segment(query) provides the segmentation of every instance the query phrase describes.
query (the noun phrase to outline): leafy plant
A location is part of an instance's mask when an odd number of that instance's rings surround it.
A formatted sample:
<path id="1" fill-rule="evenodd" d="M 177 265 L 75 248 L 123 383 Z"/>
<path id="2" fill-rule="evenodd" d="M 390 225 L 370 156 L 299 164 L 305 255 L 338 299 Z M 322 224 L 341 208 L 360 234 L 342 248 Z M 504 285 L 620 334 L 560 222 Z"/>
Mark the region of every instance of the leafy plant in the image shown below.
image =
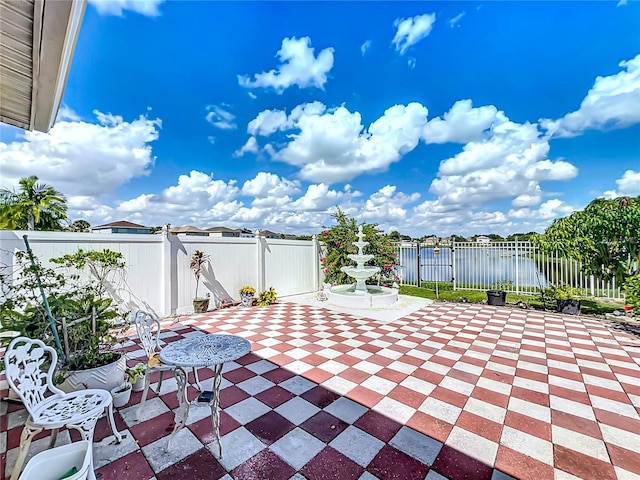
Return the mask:
<path id="1" fill-rule="evenodd" d="M 250 296 L 255 294 L 256 293 L 256 289 L 254 287 L 247 285 L 243 286 L 239 289 L 240 296 L 241 295 Z"/>
<path id="2" fill-rule="evenodd" d="M 26 252 L 16 252 L 17 268 L 11 275 L 2 275 L 2 283 L 6 298 L 0 306 L 0 315 L 2 319 L 2 330 L 13 330 L 31 338 L 39 338 L 49 345 L 57 347 L 40 291 L 40 284 L 46 294 L 51 313 L 54 319 L 54 327 L 60 339 L 64 339 L 63 328 L 63 319 L 69 324 L 80 318 L 89 318 L 66 328 L 69 355 L 60 364 L 62 370 L 79 370 L 97 367 L 113 362 L 118 354 L 113 350 L 118 341 L 119 332 L 114 329 L 114 320 L 121 315 L 113 305 L 113 299 L 105 295 L 99 280 L 89 275 L 84 275 L 82 280 L 79 274 L 67 275 L 48 267 L 44 267 L 36 257 L 32 265 Z M 64 257 L 50 260 L 55 264 L 73 265 L 79 269 L 79 264 L 65 261 Z M 123 261 L 119 268 L 125 267 Z M 91 319 L 95 314 L 95 322 Z"/>
<path id="3" fill-rule="evenodd" d="M 344 284 L 352 283 L 353 279 L 340 270 L 342 266 L 354 266 L 354 261 L 348 258 L 348 254 L 354 254 L 359 251 L 353 244 L 357 239 L 358 226 L 355 219 L 349 217 L 339 209 L 332 217 L 337 224 L 325 230 L 320 234 L 319 239 L 322 243 L 326 255 L 321 258 L 321 263 L 325 277 L 325 283 Z M 367 265 L 380 267 L 380 274 L 367 281 L 373 283 L 391 282 L 400 280 L 395 271 L 397 261 L 392 238 L 383 234 L 382 230 L 378 228 L 377 224 L 363 224 L 364 241 L 370 242 L 366 248 L 364 254 L 373 254 L 374 258 L 367 263 Z"/>
<path id="4" fill-rule="evenodd" d="M 198 299 L 198 290 L 201 273 L 203 268 L 209 261 L 209 257 L 210 256 L 199 250 L 196 250 L 191 257 L 189 268 L 193 271 L 196 281 L 195 298 Z"/>
<path id="5" fill-rule="evenodd" d="M 134 383 L 139 380 L 145 377 L 146 370 L 146 366 L 142 363 L 137 363 L 134 367 L 125 369 L 125 374 L 126 378 L 130 383 Z"/>
<path id="6" fill-rule="evenodd" d="M 74 254 L 67 254 L 58 258 L 52 258 L 50 262 L 80 271 L 87 268 L 96 281 L 95 286 L 97 294 L 101 295 L 105 294 L 107 284 L 112 281 L 117 274 L 123 272 L 125 265 L 124 257 L 122 253 L 107 249 L 101 251 L 95 250 L 86 251 L 80 247 Z"/>
<path id="7" fill-rule="evenodd" d="M 257 305 L 262 306 L 267 306 L 275 303 L 277 299 L 277 293 L 273 286 L 268 289 L 262 292 L 258 296 Z"/>
<path id="8" fill-rule="evenodd" d="M 504 291 L 509 290 L 513 285 L 513 281 L 509 279 L 504 279 L 506 280 L 499 281 L 494 284 L 494 288 L 495 290 Z"/>
<path id="9" fill-rule="evenodd" d="M 626 303 L 633 308 L 637 315 L 640 310 L 640 274 L 628 278 L 623 288 L 625 296 Z"/>

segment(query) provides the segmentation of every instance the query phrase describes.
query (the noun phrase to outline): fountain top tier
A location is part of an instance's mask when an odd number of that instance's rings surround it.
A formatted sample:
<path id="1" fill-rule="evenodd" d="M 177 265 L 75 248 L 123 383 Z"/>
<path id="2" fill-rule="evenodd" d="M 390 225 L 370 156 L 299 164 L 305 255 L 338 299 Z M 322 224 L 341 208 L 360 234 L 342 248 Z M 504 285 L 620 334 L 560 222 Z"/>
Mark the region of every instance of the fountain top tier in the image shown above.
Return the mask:
<path id="1" fill-rule="evenodd" d="M 364 263 L 374 258 L 374 255 L 367 255 L 363 254 L 363 248 L 369 244 L 369 242 L 363 241 L 364 236 L 362 224 L 361 226 L 360 224 L 357 236 L 358 237 L 358 241 L 352 243 L 358 248 L 358 253 L 348 255 L 348 258 L 357 263 L 359 269 L 364 268 Z"/>

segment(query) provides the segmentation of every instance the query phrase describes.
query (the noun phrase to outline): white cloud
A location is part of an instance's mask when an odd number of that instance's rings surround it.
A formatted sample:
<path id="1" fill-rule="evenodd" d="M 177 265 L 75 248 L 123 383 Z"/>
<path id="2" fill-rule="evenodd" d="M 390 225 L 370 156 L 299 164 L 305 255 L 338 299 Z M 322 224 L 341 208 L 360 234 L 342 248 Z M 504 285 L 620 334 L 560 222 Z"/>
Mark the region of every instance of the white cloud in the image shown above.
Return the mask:
<path id="1" fill-rule="evenodd" d="M 371 40 L 366 40 L 361 46 L 360 48 L 362 56 L 364 57 L 367 51 L 371 48 L 372 42 Z"/>
<path id="2" fill-rule="evenodd" d="M 451 28 L 458 27 L 460 27 L 459 23 L 462 18 L 467 14 L 464 10 L 463 12 L 462 12 L 456 16 L 448 20 L 449 24 Z"/>
<path id="3" fill-rule="evenodd" d="M 565 181 L 574 178 L 578 172 L 577 168 L 571 164 L 562 160 L 551 161 L 547 157 L 549 150 L 548 139 L 543 138 L 535 124 L 519 124 L 502 117 L 500 122 L 494 123 L 481 139 L 467 143 L 460 153 L 441 162 L 437 177 L 431 184 L 429 191 L 438 196 L 438 201 L 443 205 L 451 204 L 473 206 L 512 197 L 515 206 L 531 206 L 539 202 L 542 192 L 539 183 L 543 181 Z M 478 122 L 476 132 L 486 123 Z"/>
<path id="4" fill-rule="evenodd" d="M 67 120 L 68 121 L 77 122 L 81 121 L 81 117 L 72 109 L 66 105 L 64 103 L 60 108 L 57 115 L 56 121 L 63 121 Z"/>
<path id="5" fill-rule="evenodd" d="M 415 193 L 408 195 L 401 192 L 396 192 L 397 186 L 387 185 L 372 194 L 368 200 L 366 200 L 360 214 L 365 219 L 373 219 L 377 223 L 381 223 L 384 229 L 386 225 L 403 221 L 406 218 L 407 210 L 403 207 L 407 204 L 417 201 L 420 197 L 420 193 Z"/>
<path id="6" fill-rule="evenodd" d="M 300 185 L 298 181 L 291 181 L 274 174 L 266 172 L 259 172 L 254 178 L 245 182 L 240 193 L 247 196 L 252 196 L 258 198 L 264 198 L 272 196 L 278 197 L 298 193 Z"/>
<path id="7" fill-rule="evenodd" d="M 622 177 L 616 180 L 617 187 L 617 191 L 612 190 L 604 192 L 604 196 L 607 198 L 614 198 L 622 196 L 636 196 L 640 195 L 640 171 L 626 170 Z"/>
<path id="8" fill-rule="evenodd" d="M 146 193 L 125 201 L 118 202 L 115 208 L 105 211 L 108 215 L 100 220 L 105 221 L 110 221 L 122 218 L 133 219 L 139 219 L 144 225 L 160 225 L 168 222 L 174 225 L 181 225 L 192 224 L 205 228 L 219 222 L 224 222 L 242 207 L 242 203 L 235 200 L 239 193 L 235 180 L 227 182 L 220 180 L 214 180 L 213 176 L 197 171 L 192 171 L 187 175 L 179 175 L 177 184 L 164 189 L 158 194 Z"/>
<path id="9" fill-rule="evenodd" d="M 399 18 L 394 21 L 394 26 L 398 28 L 392 41 L 397 51 L 403 56 L 411 46 L 428 36 L 432 29 L 436 19 L 435 13 L 415 16 L 411 18 L 401 19 Z"/>
<path id="10" fill-rule="evenodd" d="M 120 116 L 94 111 L 98 123 L 58 121 L 47 134 L 35 131 L 25 132 L 22 140 L 9 143 L 0 143 L 0 168 L 3 186 L 14 187 L 22 176 L 37 175 L 42 182 L 49 183 L 69 197 L 78 196 L 87 196 L 95 198 L 112 193 L 118 187 L 135 177 L 147 175 L 155 159 L 150 143 L 159 138 L 160 119 L 151 120 L 143 115 L 128 123 Z"/>
<path id="11" fill-rule="evenodd" d="M 315 57 L 314 50 L 311 46 L 311 40 L 308 36 L 298 39 L 294 37 L 283 39 L 281 48 L 276 54 L 282 63 L 275 69 L 254 75 L 254 81 L 247 76 L 238 75 L 238 80 L 240 85 L 247 88 L 270 87 L 280 94 L 286 89 L 294 85 L 300 88 L 315 87 L 323 90 L 327 80 L 327 74 L 332 69 L 334 60 L 334 49 L 330 47 L 324 49 Z"/>
<path id="12" fill-rule="evenodd" d="M 544 220 L 541 224 L 542 225 L 548 224 L 548 221 L 565 216 L 578 209 L 558 199 L 551 199 L 541 204 L 537 210 L 533 210 L 529 208 L 512 209 L 508 213 L 509 218 L 521 219 Z"/>
<path id="13" fill-rule="evenodd" d="M 307 180 L 329 183 L 348 180 L 364 173 L 385 171 L 391 163 L 398 161 L 402 156 L 416 147 L 427 118 L 427 108 L 418 103 L 411 103 L 407 105 L 396 105 L 386 110 L 382 116 L 365 129 L 359 112 L 351 112 L 344 106 L 329 110 L 319 102 L 296 106 L 285 122 L 277 127 L 283 129 L 296 129 L 298 132 L 287 135 L 291 140 L 286 146 L 278 150 L 270 144 L 265 147 L 265 151 L 271 152 L 274 159 L 282 161 L 300 168 L 300 177 Z"/>
<path id="14" fill-rule="evenodd" d="M 617 7 L 618 7 L 622 6 L 627 5 L 628 0 L 619 0 L 616 6 Z"/>
<path id="15" fill-rule="evenodd" d="M 426 143 L 440 144 L 445 143 L 466 143 L 480 139 L 489 128 L 496 126 L 507 121 L 506 116 L 493 105 L 483 106 L 474 108 L 470 99 L 458 100 L 444 116 L 444 118 L 437 117 L 430 120 L 423 129 L 422 137 Z"/>
<path id="16" fill-rule="evenodd" d="M 234 152 L 233 157 L 241 157 L 248 153 L 252 153 L 256 154 L 259 153 L 259 147 L 256 138 L 252 136 L 246 142 L 242 147 Z"/>
<path id="17" fill-rule="evenodd" d="M 308 212 L 325 212 L 329 209 L 336 206 L 338 201 L 347 197 L 348 192 L 343 192 L 332 190 L 326 185 L 321 183 L 322 184 L 313 184 L 308 186 L 307 190 L 303 196 L 299 198 L 290 205 L 293 210 L 300 210 Z"/>
<path id="18" fill-rule="evenodd" d="M 234 121 L 236 117 L 231 113 L 218 106 L 214 105 L 211 105 L 207 107 L 208 112 L 205 118 L 211 124 L 215 127 L 221 129 L 225 130 L 229 130 L 236 129 L 237 126 Z"/>
<path id="19" fill-rule="evenodd" d="M 278 110 L 264 110 L 257 115 L 255 119 L 251 120 L 248 125 L 247 131 L 252 135 L 268 136 L 286 126 L 287 122 L 287 115 L 284 111 Z"/>
<path id="20" fill-rule="evenodd" d="M 100 15 L 106 15 L 123 16 L 124 11 L 128 10 L 147 16 L 155 17 L 161 15 L 158 6 L 165 1 L 163 0 L 88 0 L 88 3 L 94 6 Z"/>
<path id="21" fill-rule="evenodd" d="M 640 58 L 640 53 L 632 59 L 618 63 L 623 70 L 614 75 L 604 77 L 598 76 L 595 81 L 594 85 L 583 100 L 578 110 L 572 112 L 557 120 L 542 119 L 540 123 L 552 137 L 570 137 L 580 135 L 583 131 L 592 129 L 601 130 L 623 128 L 640 122 Z"/>

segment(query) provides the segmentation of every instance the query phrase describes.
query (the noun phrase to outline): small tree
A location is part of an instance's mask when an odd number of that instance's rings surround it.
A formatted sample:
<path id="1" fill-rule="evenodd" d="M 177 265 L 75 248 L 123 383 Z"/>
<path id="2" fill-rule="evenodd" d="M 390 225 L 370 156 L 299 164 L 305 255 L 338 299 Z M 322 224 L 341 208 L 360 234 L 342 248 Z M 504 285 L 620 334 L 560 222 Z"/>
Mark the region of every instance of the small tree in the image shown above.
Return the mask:
<path id="1" fill-rule="evenodd" d="M 339 269 L 344 266 L 354 266 L 354 261 L 348 258 L 348 254 L 355 254 L 358 250 L 353 244 L 357 239 L 358 226 L 355 219 L 349 217 L 339 209 L 332 217 L 337 224 L 325 230 L 320 234 L 319 239 L 324 245 L 326 252 L 326 256 L 321 258 L 322 267 L 325 274 L 325 278 L 327 283 L 347 284 L 354 280 Z M 379 281 L 393 281 L 398 280 L 394 269 L 396 265 L 396 257 L 392 240 L 379 229 L 377 224 L 363 224 L 364 241 L 370 242 L 363 252 L 367 254 L 373 254 L 374 258 L 367 263 L 367 265 L 381 267 Z"/>
<path id="2" fill-rule="evenodd" d="M 195 298 L 199 298 L 197 294 L 198 292 L 199 283 L 202 270 L 205 264 L 209 262 L 209 256 L 200 250 L 196 250 L 193 254 L 190 261 L 190 268 L 193 272 L 196 280 Z"/>
<path id="3" fill-rule="evenodd" d="M 577 211 L 566 217 L 555 220 L 543 235 L 535 236 L 534 240 L 546 252 L 557 251 L 562 255 L 576 259 L 582 263 L 584 273 L 607 280 L 615 279 L 621 286 L 629 276 L 640 274 L 640 196 L 634 198 L 624 197 L 613 199 L 596 198 L 582 211 Z"/>

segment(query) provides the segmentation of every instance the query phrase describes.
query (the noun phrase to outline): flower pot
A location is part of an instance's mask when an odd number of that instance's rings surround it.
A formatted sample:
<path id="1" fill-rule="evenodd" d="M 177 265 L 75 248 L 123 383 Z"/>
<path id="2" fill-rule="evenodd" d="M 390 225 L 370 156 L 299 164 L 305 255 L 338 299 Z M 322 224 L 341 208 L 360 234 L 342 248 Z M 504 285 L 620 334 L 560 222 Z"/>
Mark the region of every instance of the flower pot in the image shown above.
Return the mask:
<path id="1" fill-rule="evenodd" d="M 108 391 L 122 384 L 124 373 L 126 366 L 126 358 L 122 355 L 117 353 L 118 359 L 106 365 L 86 370 L 74 370 L 67 372 L 64 382 L 56 386 L 66 393 L 91 388 L 103 389 Z"/>
<path id="2" fill-rule="evenodd" d="M 556 300 L 557 305 L 556 306 L 556 312 L 571 315 L 576 315 L 580 313 L 580 300 L 574 299 L 567 299 L 563 300 Z"/>
<path id="3" fill-rule="evenodd" d="M 241 305 L 244 307 L 249 307 L 253 305 L 254 299 L 255 298 L 253 294 L 240 294 L 241 298 Z"/>
<path id="4" fill-rule="evenodd" d="M 210 298 L 206 297 L 208 298 L 195 298 L 193 301 L 194 313 L 203 313 L 207 312 L 209 305 Z"/>
<path id="5" fill-rule="evenodd" d="M 113 406 L 117 408 L 122 407 L 128 403 L 131 395 L 132 389 L 132 385 L 127 382 L 124 384 L 122 384 L 110 390 L 113 400 Z"/>
<path id="6" fill-rule="evenodd" d="M 499 290 L 486 290 L 487 298 L 487 304 L 495 306 L 502 306 L 506 305 L 506 292 Z"/>
<path id="7" fill-rule="evenodd" d="M 132 384 L 132 389 L 134 392 L 138 392 L 144 390 L 145 378 L 143 377 L 138 379 Z"/>

